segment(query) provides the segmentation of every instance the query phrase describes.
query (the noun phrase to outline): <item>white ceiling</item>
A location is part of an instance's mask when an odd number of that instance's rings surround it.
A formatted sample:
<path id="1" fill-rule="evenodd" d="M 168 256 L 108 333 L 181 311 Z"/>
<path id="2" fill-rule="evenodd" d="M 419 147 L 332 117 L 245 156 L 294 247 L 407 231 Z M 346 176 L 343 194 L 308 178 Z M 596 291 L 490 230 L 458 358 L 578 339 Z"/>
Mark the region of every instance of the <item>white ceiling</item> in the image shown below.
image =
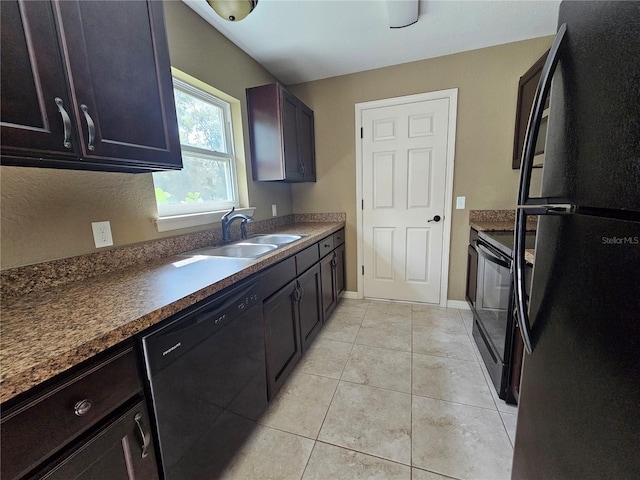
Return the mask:
<path id="1" fill-rule="evenodd" d="M 504 1 L 474 0 L 469 1 L 447 0 L 419 0 L 419 22 L 404 28 L 389 29 L 386 0 L 260 0 L 255 10 L 243 21 L 229 22 L 217 16 L 204 0 L 182 0 L 224 35 L 287 85 L 362 71 L 542 36 L 555 34 L 556 29 L 559 0 L 512 0 Z"/>

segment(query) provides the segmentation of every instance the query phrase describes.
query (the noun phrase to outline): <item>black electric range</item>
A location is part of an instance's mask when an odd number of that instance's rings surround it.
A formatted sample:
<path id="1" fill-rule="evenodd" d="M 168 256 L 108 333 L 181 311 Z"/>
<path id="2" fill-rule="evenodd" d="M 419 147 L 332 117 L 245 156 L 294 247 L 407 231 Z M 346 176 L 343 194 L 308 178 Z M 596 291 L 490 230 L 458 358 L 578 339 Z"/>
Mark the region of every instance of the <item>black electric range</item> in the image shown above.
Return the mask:
<path id="1" fill-rule="evenodd" d="M 478 232 L 478 236 L 472 242 L 470 246 L 476 253 L 477 262 L 475 298 L 470 303 L 474 315 L 473 336 L 499 397 L 509 403 L 517 403 L 509 387 L 509 381 L 513 359 L 514 343 L 517 332 L 513 313 L 514 299 L 511 267 L 513 258 L 514 232 Z M 535 248 L 535 232 L 526 234 L 525 248 Z"/>

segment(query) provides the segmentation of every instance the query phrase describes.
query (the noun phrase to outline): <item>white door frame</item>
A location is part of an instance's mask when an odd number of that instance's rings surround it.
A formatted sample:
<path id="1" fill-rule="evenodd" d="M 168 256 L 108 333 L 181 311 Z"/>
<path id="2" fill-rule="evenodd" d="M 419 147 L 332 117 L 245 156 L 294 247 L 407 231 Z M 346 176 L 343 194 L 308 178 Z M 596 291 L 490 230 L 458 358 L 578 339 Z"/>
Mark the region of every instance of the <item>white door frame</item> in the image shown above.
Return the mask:
<path id="1" fill-rule="evenodd" d="M 356 126 L 355 130 L 356 148 L 356 171 L 357 255 L 358 268 L 357 281 L 357 298 L 364 299 L 362 270 L 363 264 L 363 253 L 362 176 L 363 160 L 361 131 L 362 127 L 362 114 L 364 110 L 370 109 L 445 98 L 449 99 L 449 118 L 446 161 L 445 198 L 444 221 L 443 227 L 440 300 L 439 305 L 443 307 L 447 307 L 449 262 L 453 192 L 453 180 L 457 115 L 457 104 L 458 88 L 444 90 L 359 103 L 355 103 Z"/>

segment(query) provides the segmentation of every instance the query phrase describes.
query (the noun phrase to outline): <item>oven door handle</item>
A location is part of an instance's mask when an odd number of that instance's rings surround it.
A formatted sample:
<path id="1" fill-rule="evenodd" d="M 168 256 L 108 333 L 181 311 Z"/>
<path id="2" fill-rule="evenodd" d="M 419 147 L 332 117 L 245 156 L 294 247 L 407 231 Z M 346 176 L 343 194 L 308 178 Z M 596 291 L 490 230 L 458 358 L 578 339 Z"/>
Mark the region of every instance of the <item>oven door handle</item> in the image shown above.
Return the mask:
<path id="1" fill-rule="evenodd" d="M 476 249 L 479 255 L 490 262 L 496 264 L 505 268 L 510 269 L 511 267 L 511 260 L 505 257 L 501 258 L 496 256 L 496 252 L 492 251 L 491 247 L 483 242 L 476 240 Z"/>

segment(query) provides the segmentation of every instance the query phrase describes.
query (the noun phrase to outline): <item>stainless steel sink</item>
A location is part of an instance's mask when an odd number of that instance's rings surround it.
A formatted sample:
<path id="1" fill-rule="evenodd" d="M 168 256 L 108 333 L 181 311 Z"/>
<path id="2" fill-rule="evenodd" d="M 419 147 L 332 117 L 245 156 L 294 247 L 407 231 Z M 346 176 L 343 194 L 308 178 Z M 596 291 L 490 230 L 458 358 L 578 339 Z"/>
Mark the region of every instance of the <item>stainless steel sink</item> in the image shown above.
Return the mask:
<path id="1" fill-rule="evenodd" d="M 193 257 L 198 256 L 206 256 L 242 259 L 254 259 L 271 252 L 285 245 L 301 239 L 306 235 L 288 234 L 260 234 L 228 244 L 203 248 L 183 253 L 179 256 Z"/>
<path id="2" fill-rule="evenodd" d="M 239 243 L 235 243 L 216 247 L 208 247 L 184 253 L 182 256 L 195 256 L 199 255 L 208 256 L 228 257 L 237 258 L 257 258 L 279 248 L 274 244 Z"/>
<path id="3" fill-rule="evenodd" d="M 290 234 L 257 234 L 259 235 L 254 235 L 242 241 L 242 243 L 259 244 L 273 244 L 278 246 L 288 244 L 298 240 L 302 238 L 302 235 Z"/>

